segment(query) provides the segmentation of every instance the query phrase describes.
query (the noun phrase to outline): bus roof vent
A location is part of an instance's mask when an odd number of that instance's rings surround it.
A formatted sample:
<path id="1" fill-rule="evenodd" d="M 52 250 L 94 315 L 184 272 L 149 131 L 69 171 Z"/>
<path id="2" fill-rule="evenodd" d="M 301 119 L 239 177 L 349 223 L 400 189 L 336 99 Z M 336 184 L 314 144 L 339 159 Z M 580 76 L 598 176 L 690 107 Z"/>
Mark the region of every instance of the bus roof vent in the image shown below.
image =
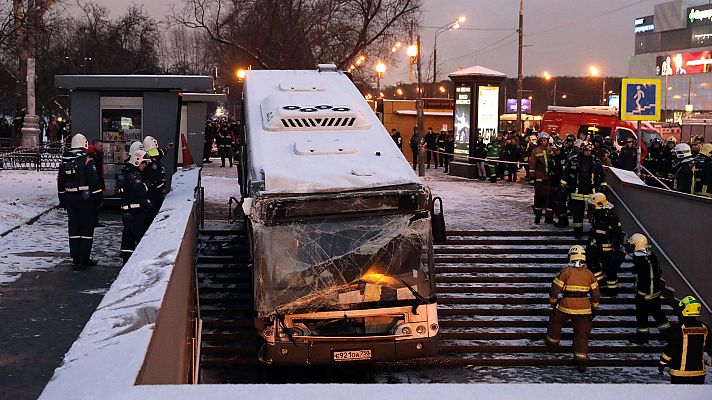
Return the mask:
<path id="1" fill-rule="evenodd" d="M 355 109 L 354 104 L 348 96 L 342 95 L 334 96 L 327 93 L 312 93 L 304 92 L 287 94 L 282 92 L 268 97 L 261 105 L 262 116 L 264 129 L 270 131 L 323 131 L 346 130 L 364 130 L 370 127 L 368 121 Z"/>

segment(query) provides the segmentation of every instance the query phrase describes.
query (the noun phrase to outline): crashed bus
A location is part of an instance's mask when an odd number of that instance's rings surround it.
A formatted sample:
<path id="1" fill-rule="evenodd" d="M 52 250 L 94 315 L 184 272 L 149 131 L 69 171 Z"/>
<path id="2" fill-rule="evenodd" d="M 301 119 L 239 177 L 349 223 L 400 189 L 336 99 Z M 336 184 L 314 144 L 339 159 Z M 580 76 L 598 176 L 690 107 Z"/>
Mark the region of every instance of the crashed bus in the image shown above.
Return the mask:
<path id="1" fill-rule="evenodd" d="M 348 76 L 331 65 L 321 65 L 317 71 L 248 71 L 244 83 L 244 137 L 239 174 L 252 255 L 256 324 L 260 334 L 259 358 L 262 362 L 275 365 L 300 364 L 332 365 L 356 362 L 382 362 L 434 355 L 437 351 L 438 325 L 433 262 L 433 245 L 430 207 L 432 194 L 421 182 Z"/>

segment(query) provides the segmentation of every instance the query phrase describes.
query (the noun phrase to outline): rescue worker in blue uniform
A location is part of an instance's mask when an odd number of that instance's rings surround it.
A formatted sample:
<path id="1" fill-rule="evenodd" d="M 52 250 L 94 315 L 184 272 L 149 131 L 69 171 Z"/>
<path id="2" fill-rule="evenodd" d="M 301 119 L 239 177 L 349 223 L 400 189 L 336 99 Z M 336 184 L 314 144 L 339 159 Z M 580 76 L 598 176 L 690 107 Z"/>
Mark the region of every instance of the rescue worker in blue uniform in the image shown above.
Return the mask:
<path id="1" fill-rule="evenodd" d="M 60 207 L 66 209 L 68 216 L 68 228 L 70 251 L 73 265 L 85 267 L 93 266 L 98 263 L 90 258 L 93 241 L 93 236 L 97 210 L 96 204 L 103 202 L 103 192 L 96 167 L 91 157 L 87 155 L 88 142 L 85 136 L 81 134 L 77 134 L 72 137 L 71 148 L 63 153 L 57 181 L 58 193 Z"/>
<path id="2" fill-rule="evenodd" d="M 156 216 L 160 209 L 166 194 L 166 174 L 165 169 L 160 162 L 164 156 L 166 151 L 172 147 L 172 143 L 168 144 L 165 149 L 160 149 L 158 145 L 158 141 L 154 138 L 150 136 L 146 136 L 143 143 L 145 151 L 152 162 L 143 170 L 144 181 L 148 187 L 148 197 L 152 204 L 151 213 L 151 221 Z"/>
<path id="3" fill-rule="evenodd" d="M 618 272 L 624 256 L 623 249 L 623 238 L 622 225 L 618 217 L 612 209 L 613 207 L 607 200 L 606 196 L 601 193 L 595 193 L 589 202 L 595 207 L 590 219 L 591 226 L 587 248 L 587 264 L 598 280 L 602 289 L 611 294 L 615 295 L 619 287 Z M 605 277 L 605 285 L 600 283 Z"/>
<path id="4" fill-rule="evenodd" d="M 650 333 L 648 322 L 649 315 L 653 317 L 662 336 L 667 337 L 671 326 L 661 308 L 662 284 L 661 279 L 662 271 L 656 255 L 652 252 L 647 237 L 637 232 L 628 239 L 626 247 L 627 252 L 631 255 L 633 263 L 633 274 L 635 278 L 636 324 L 636 333 L 631 342 L 640 345 L 646 344 Z"/>
<path id="5" fill-rule="evenodd" d="M 571 193 L 569 205 L 572 213 L 574 232 L 576 237 L 579 238 L 583 235 L 583 225 L 584 213 L 586 209 L 586 202 L 597 192 L 607 192 L 607 186 L 603 166 L 600 160 L 592 154 L 593 148 L 593 144 L 585 144 L 581 153 L 575 154 L 567 163 L 565 171 L 561 181 L 561 189 L 566 190 Z"/>
<path id="6" fill-rule="evenodd" d="M 129 158 L 122 171 L 123 178 L 121 181 L 119 190 L 121 194 L 121 204 L 123 228 L 121 244 L 121 255 L 124 265 L 128 261 L 140 241 L 151 223 L 151 202 L 148 198 L 149 190 L 143 179 L 143 172 L 151 161 L 144 150 L 136 150 Z"/>
<path id="7" fill-rule="evenodd" d="M 557 139 L 552 146 L 553 152 L 552 157 L 550 174 L 551 198 L 551 202 L 552 208 L 558 220 L 555 224 L 556 227 L 563 228 L 569 226 L 567 214 L 567 199 L 568 193 L 562 189 L 560 184 L 567 160 L 564 150 L 564 143 Z"/>
<path id="8" fill-rule="evenodd" d="M 695 167 L 694 194 L 707 197 L 712 197 L 712 143 L 706 143 L 701 148 L 694 161 Z"/>
<path id="9" fill-rule="evenodd" d="M 674 174 L 673 189 L 685 193 L 692 194 L 695 179 L 696 171 L 694 160 L 690 146 L 684 142 L 675 146 L 674 151 L 677 160 L 673 167 L 674 169 Z"/>
<path id="10" fill-rule="evenodd" d="M 706 364 L 704 357 L 704 352 L 712 357 L 712 343 L 709 327 L 696 318 L 700 316 L 701 304 L 694 296 L 687 296 L 678 303 L 680 310 L 679 320 L 671 329 L 670 338 L 660 357 L 658 369 L 661 375 L 666 367 L 668 369 L 672 384 L 705 384 Z"/>

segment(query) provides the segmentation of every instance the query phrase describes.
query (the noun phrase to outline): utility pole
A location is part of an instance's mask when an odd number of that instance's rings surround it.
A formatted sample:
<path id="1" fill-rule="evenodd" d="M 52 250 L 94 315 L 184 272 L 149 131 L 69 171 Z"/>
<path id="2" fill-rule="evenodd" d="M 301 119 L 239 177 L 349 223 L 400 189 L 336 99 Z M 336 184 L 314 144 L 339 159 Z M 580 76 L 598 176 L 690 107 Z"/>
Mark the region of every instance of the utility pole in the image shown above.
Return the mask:
<path id="1" fill-rule="evenodd" d="M 425 154 L 423 126 L 424 126 L 424 102 L 422 98 L 422 81 L 421 44 L 420 34 L 417 37 L 417 50 L 418 50 L 416 58 L 418 83 L 418 90 L 416 103 L 417 123 L 418 160 L 418 174 L 421 178 L 425 176 Z"/>
<path id="2" fill-rule="evenodd" d="M 518 32 L 519 36 L 518 53 L 518 67 L 517 90 L 517 131 L 522 130 L 522 103 L 523 81 L 523 40 L 524 36 L 523 32 L 524 10 L 523 0 L 520 0 L 519 21 L 519 25 Z"/>

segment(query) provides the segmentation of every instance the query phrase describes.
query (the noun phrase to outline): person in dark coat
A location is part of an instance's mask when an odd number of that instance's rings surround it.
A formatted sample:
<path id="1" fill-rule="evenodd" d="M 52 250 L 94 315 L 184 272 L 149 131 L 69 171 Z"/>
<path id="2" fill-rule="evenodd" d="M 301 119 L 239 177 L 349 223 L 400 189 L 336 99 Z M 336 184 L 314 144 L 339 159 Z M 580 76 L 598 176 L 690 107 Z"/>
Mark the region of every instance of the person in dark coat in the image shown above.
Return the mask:
<path id="1" fill-rule="evenodd" d="M 454 146 L 455 142 L 454 137 L 454 132 L 449 131 L 446 137 L 445 145 L 444 150 L 445 148 L 444 172 L 447 173 L 449 172 L 449 165 L 452 160 L 454 152 Z"/>
<path id="2" fill-rule="evenodd" d="M 104 173 L 103 148 L 103 142 L 99 139 L 94 139 L 92 143 L 88 148 L 88 154 L 93 161 L 96 167 L 100 184 L 100 186 L 104 191 L 105 187 Z M 95 227 L 104 227 L 106 226 L 99 221 L 99 215 L 98 211 L 102 205 L 101 203 L 96 203 L 97 209 Z"/>
<path id="3" fill-rule="evenodd" d="M 434 168 L 438 169 L 438 156 L 436 143 L 437 139 L 436 135 L 433 131 L 432 127 L 429 127 L 427 132 L 424 136 L 424 140 L 426 145 L 427 154 L 426 156 L 427 164 L 427 168 L 430 169 L 431 159 L 435 160 L 434 161 Z"/>
<path id="4" fill-rule="evenodd" d="M 631 171 L 635 171 L 637 169 L 638 157 L 638 153 L 637 149 L 634 145 L 634 139 L 629 137 L 626 141 L 625 145 L 620 151 L 618 162 L 618 168 L 619 168 Z"/>
<path id="5" fill-rule="evenodd" d="M 59 202 L 60 207 L 66 209 L 68 216 L 68 231 L 70 250 L 73 265 L 85 267 L 96 265 L 98 263 L 90 258 L 93 241 L 94 227 L 96 220 L 96 204 L 103 200 L 103 191 L 100 184 L 96 167 L 92 159 L 87 154 L 88 142 L 85 136 L 81 134 L 77 134 L 72 137 L 71 148 L 65 151 L 62 156 L 62 162 L 59 168 L 57 183 Z"/>
<path id="6" fill-rule="evenodd" d="M 123 228 L 121 243 L 121 256 L 124 265 L 126 264 L 151 223 L 151 212 L 152 204 L 148 197 L 149 193 L 149 189 L 144 181 L 143 173 L 147 165 L 152 161 L 143 150 L 136 150 L 130 157 L 122 170 L 123 178 L 119 189 L 121 193 L 121 204 Z"/>
<path id="7" fill-rule="evenodd" d="M 418 153 L 419 143 L 417 135 L 417 128 L 414 128 L 412 135 L 409 141 L 409 145 L 412 153 L 413 169 L 414 170 L 416 170 L 418 162 Z"/>

